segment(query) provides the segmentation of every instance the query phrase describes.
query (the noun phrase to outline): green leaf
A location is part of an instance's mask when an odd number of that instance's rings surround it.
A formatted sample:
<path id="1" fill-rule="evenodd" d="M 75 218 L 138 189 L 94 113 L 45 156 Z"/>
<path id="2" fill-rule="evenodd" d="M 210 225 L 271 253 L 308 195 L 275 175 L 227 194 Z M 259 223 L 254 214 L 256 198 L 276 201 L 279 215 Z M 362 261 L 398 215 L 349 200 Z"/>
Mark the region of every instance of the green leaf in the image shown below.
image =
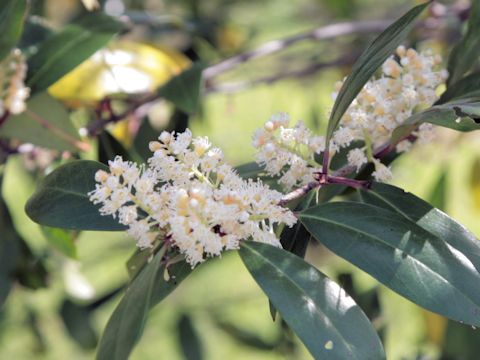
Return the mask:
<path id="1" fill-rule="evenodd" d="M 27 103 L 27 110 L 20 115 L 10 116 L 6 122 L 0 128 L 0 137 L 11 138 L 51 149 L 72 151 L 85 150 L 86 144 L 81 142 L 78 133 L 71 123 L 69 116 L 64 106 L 45 92 L 43 92 L 31 98 Z"/>
<path id="2" fill-rule="evenodd" d="M 447 88 L 445 92 L 441 96 L 436 104 L 443 104 L 450 101 L 465 98 L 480 98 L 480 72 L 476 72 L 456 82 Z"/>
<path id="3" fill-rule="evenodd" d="M 162 252 L 158 252 L 155 256 L 142 270 L 140 274 L 134 279 L 126 291 L 124 296 L 110 318 L 102 335 L 97 353 L 97 360 L 119 360 L 128 359 L 129 355 L 140 338 L 147 318 L 148 311 L 173 291 L 182 280 L 186 278 L 191 271 L 191 267 L 185 262 L 180 263 L 170 266 L 169 269 L 174 276 L 169 281 L 165 281 L 164 276 L 164 267 L 161 266 Z"/>
<path id="4" fill-rule="evenodd" d="M 360 191 L 362 200 L 369 204 L 377 206 L 396 213 L 414 222 L 419 226 L 447 243 L 454 248 L 464 256 L 472 263 L 474 267 L 480 271 L 480 247 L 479 240 L 466 228 L 448 215 L 421 199 L 414 195 L 394 186 L 380 183 L 373 183 L 370 191 Z"/>
<path id="5" fill-rule="evenodd" d="M 114 231 L 127 229 L 110 216 L 100 216 L 99 207 L 91 202 L 87 193 L 95 189 L 95 174 L 99 169 L 109 171 L 108 167 L 98 162 L 86 160 L 79 160 L 60 166 L 46 177 L 26 204 L 25 211 L 32 220 L 42 225 L 75 230 L 93 230 Z"/>
<path id="6" fill-rule="evenodd" d="M 375 331 L 365 315 L 349 295 L 344 292 L 338 285 L 312 266 L 293 254 L 267 244 L 252 242 L 243 242 L 240 251 L 240 255 L 245 265 L 255 280 L 270 299 L 285 320 L 306 346 L 315 359 L 385 359 L 382 345 Z"/>
<path id="7" fill-rule="evenodd" d="M 480 325 L 480 288 L 474 285 L 480 282 L 479 268 L 474 266 L 462 249 L 449 243 L 440 233 L 431 232 L 418 224 L 402 215 L 380 207 L 362 203 L 336 202 L 310 208 L 300 214 L 300 219 L 313 236 L 332 251 L 365 271 L 382 283 L 406 298 L 427 309 L 455 320 L 474 325 Z M 478 247 L 469 240 L 468 247 Z M 428 226 L 440 226 L 436 223 Z M 427 219 L 427 223 L 434 220 Z"/>
<path id="8" fill-rule="evenodd" d="M 1 2 L 0 11 L 0 61 L 14 48 L 22 33 L 27 10 L 27 0 L 5 0 Z"/>
<path id="9" fill-rule="evenodd" d="M 471 6 L 467 32 L 462 39 L 453 49 L 450 55 L 447 69 L 449 73 L 449 78 L 447 82 L 448 86 L 455 83 L 462 78 L 465 73 L 469 72 L 475 63 L 477 62 L 480 55 L 480 3 L 477 1 L 471 1 L 472 6 Z"/>
<path id="10" fill-rule="evenodd" d="M 436 182 L 433 187 L 428 198 L 430 204 L 434 207 L 444 211 L 447 204 L 447 171 L 442 171 Z"/>
<path id="11" fill-rule="evenodd" d="M 151 255 L 151 251 L 145 251 L 137 248 L 133 255 L 129 258 L 126 264 L 127 269 L 129 276 L 129 277 L 132 281 L 140 272 L 147 263 Z"/>
<path id="12" fill-rule="evenodd" d="M 148 118 L 144 118 L 140 127 L 134 139 L 133 145 L 133 149 L 143 160 L 145 162 L 153 155 L 149 148 L 149 143 L 152 141 L 158 141 L 159 131 L 153 128 Z"/>
<path id="13" fill-rule="evenodd" d="M 73 340 L 84 349 L 94 349 L 96 346 L 98 341 L 98 337 L 92 324 L 91 312 L 87 306 L 82 306 L 74 303 L 67 299 L 64 300 L 60 310 L 61 319 L 66 328 L 68 333 Z"/>
<path id="14" fill-rule="evenodd" d="M 197 111 L 200 95 L 200 91 L 202 78 L 203 64 L 196 63 L 184 71 L 170 80 L 158 90 L 158 94 L 162 97 L 170 101 L 178 108 L 186 113 L 191 114 L 195 113 Z"/>
<path id="15" fill-rule="evenodd" d="M 185 360 L 200 360 L 204 359 L 203 352 L 203 348 L 201 340 L 193 324 L 191 317 L 187 314 L 182 314 L 178 321 L 178 338 Z"/>
<path id="16" fill-rule="evenodd" d="M 44 226 L 40 229 L 51 246 L 60 252 L 64 255 L 73 259 L 77 259 L 77 250 L 74 241 L 74 234 L 71 232 L 64 229 L 57 228 Z"/>
<path id="17" fill-rule="evenodd" d="M 28 66 L 27 85 L 31 88 L 32 92 L 38 92 L 47 88 L 107 44 L 113 37 L 117 33 L 125 26 L 113 18 L 98 12 L 95 13 L 89 13 L 77 21 L 67 26 L 61 31 L 51 36 L 44 42 L 39 47 L 37 52 L 28 59 Z"/>
<path id="18" fill-rule="evenodd" d="M 326 136 L 328 143 L 339 124 L 341 119 L 354 99 L 363 87 L 375 72 L 401 43 L 408 34 L 413 26 L 413 22 L 418 16 L 430 3 L 429 2 L 416 6 L 391 25 L 374 40 L 355 63 L 350 74 L 345 81 L 339 92 L 333 107 L 328 124 Z"/>
<path id="19" fill-rule="evenodd" d="M 115 156 L 119 155 L 126 161 L 133 161 L 139 163 L 144 163 L 146 160 L 139 155 L 134 148 L 128 150 L 112 135 L 107 131 L 102 131 L 98 137 L 99 141 L 98 152 L 98 160 L 107 165 L 109 160 L 113 160 Z"/>
<path id="20" fill-rule="evenodd" d="M 20 253 L 18 244 L 20 240 L 19 236 L 15 230 L 10 213 L 1 195 L 1 190 L 0 193 L 0 272 L 0 307 L 1 309 L 12 287 L 15 277 L 16 266 Z M 1 188 L 3 177 L 0 172 L 0 191 Z"/>
<path id="21" fill-rule="evenodd" d="M 436 125 L 453 129 L 458 131 L 467 132 L 480 129 L 480 98 L 473 98 L 471 99 L 461 99 L 452 102 L 434 106 L 422 112 L 413 115 L 406 120 L 404 124 L 396 128 L 392 134 L 392 143 L 399 141 L 409 134 L 420 125 L 427 122 Z"/>

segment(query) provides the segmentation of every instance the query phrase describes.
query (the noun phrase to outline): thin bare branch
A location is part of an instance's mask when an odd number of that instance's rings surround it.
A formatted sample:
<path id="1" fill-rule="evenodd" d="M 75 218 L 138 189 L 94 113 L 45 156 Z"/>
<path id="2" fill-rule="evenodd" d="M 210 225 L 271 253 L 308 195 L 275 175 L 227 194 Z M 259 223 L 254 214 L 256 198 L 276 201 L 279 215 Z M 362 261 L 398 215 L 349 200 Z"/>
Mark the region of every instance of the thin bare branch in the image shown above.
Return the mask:
<path id="1" fill-rule="evenodd" d="M 238 55 L 222 61 L 205 69 L 203 73 L 203 78 L 207 81 L 224 73 L 231 70 L 237 66 L 250 60 L 272 54 L 285 49 L 290 46 L 299 42 L 307 40 L 311 40 L 315 41 L 353 34 L 357 34 L 379 32 L 383 30 L 391 24 L 393 20 L 378 20 L 380 21 L 346 22 L 332 24 L 320 27 L 304 33 L 298 34 L 288 38 L 270 41 L 250 51 Z"/>

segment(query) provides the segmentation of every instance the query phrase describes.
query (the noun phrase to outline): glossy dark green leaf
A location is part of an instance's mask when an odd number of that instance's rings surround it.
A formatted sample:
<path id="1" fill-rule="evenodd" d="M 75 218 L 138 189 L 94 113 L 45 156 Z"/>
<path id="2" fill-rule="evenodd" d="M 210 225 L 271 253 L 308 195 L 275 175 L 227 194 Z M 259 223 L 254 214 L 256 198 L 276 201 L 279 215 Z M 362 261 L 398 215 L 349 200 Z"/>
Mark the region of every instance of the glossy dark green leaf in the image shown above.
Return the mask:
<path id="1" fill-rule="evenodd" d="M 162 97 L 170 101 L 178 108 L 186 113 L 191 114 L 195 113 L 198 108 L 202 78 L 203 65 L 196 63 L 189 68 L 170 80 L 158 90 L 158 94 Z"/>
<path id="2" fill-rule="evenodd" d="M 480 55 L 480 3 L 477 1 L 471 1 L 472 6 L 471 6 L 467 32 L 462 39 L 453 49 L 450 55 L 447 69 L 449 73 L 448 85 L 454 84 L 463 77 L 464 74 L 470 71 L 475 63 L 477 62 Z"/>
<path id="3" fill-rule="evenodd" d="M 89 13 L 77 21 L 67 26 L 59 32 L 51 36 L 39 46 L 38 51 L 28 59 L 28 66 L 27 85 L 31 88 L 32 92 L 38 92 L 44 90 L 91 56 L 98 50 L 103 47 L 119 32 L 123 29 L 123 25 L 115 19 L 98 12 L 94 13 Z"/>
<path id="4" fill-rule="evenodd" d="M 480 246 L 478 238 L 454 219 L 425 201 L 412 194 L 394 186 L 380 183 L 373 183 L 370 191 L 360 191 L 362 200 L 367 203 L 392 211 L 416 223 L 416 224 L 456 249 L 468 259 L 479 272 L 480 270 Z"/>
<path id="5" fill-rule="evenodd" d="M 27 0 L 2 0 L 0 8 L 0 61 L 4 58 L 16 44 L 20 37 L 22 32 L 27 9 Z"/>
<path id="6" fill-rule="evenodd" d="M 375 331 L 365 315 L 349 295 L 344 292 L 337 284 L 329 279 L 322 273 L 298 257 L 281 249 L 265 244 L 253 242 L 246 242 L 241 245 L 240 255 L 245 265 L 255 280 L 270 299 L 276 308 L 291 328 L 299 337 L 315 359 L 385 359 L 382 345 Z"/>
<path id="7" fill-rule="evenodd" d="M 204 359 L 203 352 L 203 348 L 201 340 L 198 333 L 195 328 L 191 317 L 187 314 L 182 314 L 178 321 L 178 338 L 183 355 L 185 360 L 200 360 Z"/>
<path id="8" fill-rule="evenodd" d="M 64 255 L 73 259 L 77 259 L 77 250 L 74 241 L 75 234 L 71 231 L 63 229 L 45 226 L 42 226 L 41 230 L 50 245 L 58 251 Z"/>
<path id="9" fill-rule="evenodd" d="M 173 265 L 169 267 L 172 276 L 169 281 L 165 281 L 164 276 L 164 268 L 161 264 L 162 254 L 160 251 L 142 270 L 138 276 L 134 279 L 127 289 L 124 296 L 110 318 L 102 335 L 97 352 L 97 360 L 121 360 L 128 359 L 129 355 L 140 338 L 145 324 L 148 312 L 151 308 L 161 301 L 175 289 L 180 282 L 190 274 L 191 268 L 188 264 L 184 262 Z"/>
<path id="10" fill-rule="evenodd" d="M 476 98 L 470 99 L 462 99 L 440 105 L 436 105 L 424 111 L 413 115 L 404 122 L 404 124 L 396 128 L 392 134 L 392 142 L 398 141 L 409 135 L 413 130 L 423 123 L 430 123 L 436 125 L 453 129 L 458 131 L 467 132 L 480 129 L 480 99 Z"/>
<path id="11" fill-rule="evenodd" d="M 101 216 L 98 210 L 99 206 L 90 202 L 88 192 L 95 190 L 95 172 L 101 169 L 107 171 L 109 167 L 94 161 L 80 160 L 63 165 L 56 169 L 43 180 L 27 203 L 25 209 L 28 216 L 34 221 L 42 225 L 75 230 L 95 230 L 112 231 L 123 230 L 126 228 L 110 216 Z"/>
<path id="12" fill-rule="evenodd" d="M 429 2 L 416 6 L 391 25 L 374 40 L 355 63 L 350 74 L 345 81 L 339 92 L 333 107 L 328 124 L 326 136 L 328 142 L 339 124 L 341 119 L 354 99 L 366 83 L 375 72 L 392 53 L 398 47 L 408 34 L 413 26 L 415 20 L 420 14 L 431 2 Z"/>
<path id="13" fill-rule="evenodd" d="M 359 267 L 384 284 L 408 299 L 427 309 L 455 320 L 474 325 L 480 325 L 480 288 L 472 285 L 480 282 L 480 274 L 468 256 L 458 246 L 454 246 L 436 233 L 427 230 L 415 222 L 402 215 L 383 208 L 368 204 L 348 202 L 336 202 L 310 208 L 300 214 L 300 220 L 318 241 L 335 253 Z"/>
<path id="14" fill-rule="evenodd" d="M 84 150 L 85 144 L 80 141 L 78 133 L 70 121 L 69 115 L 64 106 L 45 92 L 43 92 L 31 98 L 27 103 L 27 110 L 20 115 L 10 116 L 4 124 L 0 128 L 0 137 L 16 139 L 26 143 L 29 143 L 51 149 L 73 151 Z"/>
<path id="15" fill-rule="evenodd" d="M 450 101 L 465 98 L 480 98 L 480 73 L 476 72 L 460 80 L 449 86 L 439 99 L 436 104 L 443 104 Z"/>

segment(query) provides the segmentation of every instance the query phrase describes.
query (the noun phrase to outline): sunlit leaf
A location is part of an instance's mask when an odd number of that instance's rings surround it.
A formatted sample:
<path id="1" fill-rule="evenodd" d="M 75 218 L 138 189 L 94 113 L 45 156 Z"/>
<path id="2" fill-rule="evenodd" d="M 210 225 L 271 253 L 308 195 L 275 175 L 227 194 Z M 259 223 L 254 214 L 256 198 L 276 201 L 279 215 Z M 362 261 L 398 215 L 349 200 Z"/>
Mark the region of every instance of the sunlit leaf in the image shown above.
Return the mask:
<path id="1" fill-rule="evenodd" d="M 27 85 L 31 88 L 32 92 L 38 92 L 47 88 L 56 81 L 76 67 L 109 42 L 113 36 L 122 30 L 124 26 L 115 19 L 99 12 L 87 14 L 75 22 L 68 25 L 61 31 L 51 36 L 39 46 L 38 51 L 28 59 L 28 66 Z"/>
<path id="2" fill-rule="evenodd" d="M 72 105 L 91 104 L 111 95 L 118 94 L 125 94 L 146 93 L 154 91 L 173 77 L 179 74 L 190 65 L 189 59 L 179 52 L 171 48 L 156 46 L 128 41 L 116 41 L 98 51 L 77 67 L 50 86 L 48 90 L 53 96 Z"/>
<path id="3" fill-rule="evenodd" d="M 419 218 L 421 210 L 412 206 L 402 214 L 368 204 L 345 202 L 335 202 L 310 208 L 300 214 L 300 220 L 316 239 L 338 255 L 346 259 L 401 295 L 431 311 L 441 314 L 452 319 L 474 325 L 480 324 L 480 288 L 471 285 L 480 282 L 478 257 L 480 246 L 473 242 L 471 235 L 466 230 L 455 232 L 450 226 L 457 224 L 452 222 L 439 222 L 438 218 L 429 218 L 427 213 L 416 222 L 408 217 L 411 213 L 413 218 Z M 475 254 L 467 253 L 467 249 L 475 250 Z"/>
<path id="4" fill-rule="evenodd" d="M 365 315 L 349 295 L 344 292 L 340 287 L 315 268 L 298 257 L 281 249 L 265 244 L 253 242 L 243 242 L 240 251 L 240 255 L 245 265 L 256 281 L 291 328 L 298 336 L 316 359 L 385 359 L 382 345 L 375 331 Z"/>

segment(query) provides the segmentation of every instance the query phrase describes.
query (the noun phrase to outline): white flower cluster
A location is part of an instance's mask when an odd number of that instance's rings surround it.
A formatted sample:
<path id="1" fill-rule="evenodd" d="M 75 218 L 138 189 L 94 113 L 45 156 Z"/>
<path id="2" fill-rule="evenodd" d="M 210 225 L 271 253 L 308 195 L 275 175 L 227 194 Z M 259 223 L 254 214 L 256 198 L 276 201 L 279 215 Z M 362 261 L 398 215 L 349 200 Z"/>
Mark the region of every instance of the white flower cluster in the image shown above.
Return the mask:
<path id="1" fill-rule="evenodd" d="M 399 46 L 396 51 L 397 58 L 392 56 L 383 64 L 380 77 L 370 80 L 364 87 L 342 118 L 341 126 L 333 133 L 329 151 L 331 156 L 343 148 L 350 146 L 353 141 L 362 141 L 365 145 L 350 150 L 347 155 L 348 163 L 358 169 L 370 161 L 374 164 L 375 170 L 372 174 L 377 181 L 388 181 L 392 175 L 390 169 L 372 156 L 373 149 L 389 141 L 394 129 L 405 122 L 415 111 L 432 105 L 437 100 L 436 89 L 448 76 L 446 70 L 438 69 L 442 58 L 433 55 L 429 52 L 421 53 Z M 293 128 L 289 128 L 289 117 L 285 114 L 278 114 L 269 119 L 262 129 L 257 130 L 253 137 L 253 146 L 257 149 L 256 160 L 272 176 L 280 176 L 279 182 L 287 189 L 303 185 L 313 180 L 314 172 L 319 171 L 322 166 L 315 161 L 315 156 L 324 152 L 324 136 L 314 136 L 301 121 Z M 432 136 L 432 124 L 422 124 L 413 134 L 421 141 L 429 141 Z M 408 140 L 403 140 L 395 148 L 399 152 L 408 150 L 412 143 Z M 343 83 L 339 82 L 333 95 L 334 100 Z"/>
<path id="2" fill-rule="evenodd" d="M 97 182 L 96 189 L 89 193 L 90 200 L 96 204 L 102 204 L 100 211 L 102 215 L 113 215 L 121 223 L 128 226 L 128 231 L 136 240 L 139 247 L 143 249 L 154 246 L 156 242 L 169 242 L 178 248 L 193 267 L 209 256 L 218 256 L 223 250 L 238 249 L 240 241 L 250 238 L 258 241 L 280 246 L 279 241 L 274 232 L 274 225 L 280 223 L 291 226 L 296 222 L 296 218 L 290 210 L 278 205 L 282 194 L 269 188 L 260 181 L 244 180 L 224 161 L 222 150 L 212 147 L 207 137 L 192 138 L 192 133 L 188 130 L 179 134 L 163 132 L 157 141 L 150 143 L 150 148 L 154 153 L 148 161 L 148 167 L 140 166 L 117 157 L 109 163 L 110 172 L 99 170 L 95 176 Z"/>
<path id="3" fill-rule="evenodd" d="M 280 175 L 279 182 L 286 189 L 290 189 L 294 187 L 300 186 L 312 181 L 314 172 L 319 170 L 320 166 L 314 159 L 315 155 L 324 152 L 325 138 L 322 136 L 314 136 L 310 130 L 300 121 L 292 128 L 289 127 L 289 116 L 284 113 L 280 113 L 273 116 L 267 121 L 262 129 L 258 129 L 253 136 L 252 144 L 258 150 L 256 154 L 256 160 L 260 165 L 264 166 L 268 174 L 275 176 Z"/>
<path id="4" fill-rule="evenodd" d="M 25 110 L 26 106 L 25 102 L 30 94 L 30 89 L 25 86 L 24 81 L 27 71 L 27 67 L 25 58 L 19 49 L 14 49 L 0 64 L 0 116 L 3 116 L 7 112 L 14 114 L 20 114 Z"/>
<path id="5" fill-rule="evenodd" d="M 334 134 L 332 143 L 333 151 L 349 145 L 355 140 L 363 140 L 366 145 L 361 149 L 355 148 L 348 153 L 348 160 L 350 164 L 358 168 L 372 160 L 377 170 L 372 175 L 378 180 L 388 180 L 391 176 L 390 169 L 381 164 L 378 160 L 368 158 L 367 155 L 370 150 L 388 141 L 394 129 L 405 122 L 416 110 L 431 106 L 437 99 L 436 90 L 439 85 L 445 81 L 448 75 L 447 71 L 439 68 L 441 57 L 433 55 L 430 51 L 419 53 L 414 50 L 399 46 L 396 51 L 397 58 L 392 56 L 382 65 L 381 76 L 368 82 L 351 105 L 342 119 L 341 126 Z M 431 139 L 432 124 L 422 124 L 414 134 L 421 140 L 427 140 Z M 412 144 L 409 140 L 404 140 L 397 145 L 396 150 L 400 152 L 408 150 Z M 336 86 L 336 91 L 333 95 L 334 100 L 343 83 L 339 82 Z"/>

